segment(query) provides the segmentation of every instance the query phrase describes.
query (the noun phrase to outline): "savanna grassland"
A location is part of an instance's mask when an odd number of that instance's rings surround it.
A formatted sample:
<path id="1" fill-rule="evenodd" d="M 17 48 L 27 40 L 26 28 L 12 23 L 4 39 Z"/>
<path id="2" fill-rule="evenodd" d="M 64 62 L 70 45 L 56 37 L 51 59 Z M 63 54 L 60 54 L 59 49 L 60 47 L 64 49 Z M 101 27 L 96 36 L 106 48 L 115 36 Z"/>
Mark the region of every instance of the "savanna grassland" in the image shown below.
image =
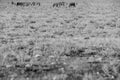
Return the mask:
<path id="1" fill-rule="evenodd" d="M 1 3 L 0 10 L 0 80 L 120 80 L 120 19 L 119 0 L 116 0 L 116 4 L 113 0 L 106 1 L 108 0 L 88 0 L 84 1 L 80 0 L 82 2 L 66 1 L 65 5 L 59 5 L 60 1 L 54 1 L 42 4 L 41 2 L 40 6 L 24 6 L 16 5 L 15 3 L 6 5 Z"/>

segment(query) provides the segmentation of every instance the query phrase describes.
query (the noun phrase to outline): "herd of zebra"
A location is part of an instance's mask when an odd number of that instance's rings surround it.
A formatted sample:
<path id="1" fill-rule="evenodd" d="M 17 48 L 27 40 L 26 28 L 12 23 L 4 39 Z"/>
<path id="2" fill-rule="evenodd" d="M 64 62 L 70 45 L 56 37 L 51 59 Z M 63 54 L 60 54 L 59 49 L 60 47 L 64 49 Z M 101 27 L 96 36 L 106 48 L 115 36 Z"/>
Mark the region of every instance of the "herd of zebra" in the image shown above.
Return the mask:
<path id="1" fill-rule="evenodd" d="M 77 3 L 73 2 L 68 3 L 64 2 L 57 2 L 59 3 L 55 3 L 54 2 L 53 7 L 59 7 L 68 5 L 68 7 L 76 7 Z"/>
<path id="2" fill-rule="evenodd" d="M 41 6 L 41 3 L 39 2 L 11 2 L 12 5 L 21 6 L 21 7 L 30 6 Z M 75 2 L 69 2 L 71 3 L 63 2 L 55 2 L 57 3 L 53 3 L 52 7 L 59 7 L 57 8 L 66 6 L 69 7 L 76 7 L 77 3 Z"/>

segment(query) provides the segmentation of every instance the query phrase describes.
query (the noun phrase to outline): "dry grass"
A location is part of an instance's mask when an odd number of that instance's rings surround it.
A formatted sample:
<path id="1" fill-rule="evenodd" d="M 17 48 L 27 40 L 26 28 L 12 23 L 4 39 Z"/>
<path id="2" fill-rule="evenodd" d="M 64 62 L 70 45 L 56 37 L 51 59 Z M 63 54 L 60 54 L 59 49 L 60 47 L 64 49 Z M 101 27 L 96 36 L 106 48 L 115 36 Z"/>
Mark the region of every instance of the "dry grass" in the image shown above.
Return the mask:
<path id="1" fill-rule="evenodd" d="M 1 77 L 6 77 L 8 74 L 12 76 L 15 75 L 15 77 L 14 78 L 19 80 L 20 74 L 21 76 L 20 80 L 23 77 L 27 80 L 27 78 L 32 79 L 36 80 L 38 78 L 42 80 L 55 80 L 53 79 L 62 80 L 88 80 L 86 79 L 95 80 L 119 80 L 119 51 L 120 51 L 119 47 L 109 46 L 109 48 L 107 44 L 103 46 L 96 46 L 82 47 L 78 46 L 79 43 L 76 44 L 74 43 L 69 42 L 69 45 L 67 41 L 66 44 L 64 42 L 63 46 L 59 41 L 59 44 L 46 43 L 44 44 L 41 43 L 41 46 L 38 47 L 34 49 L 34 46 L 33 48 L 33 52 L 30 53 L 30 45 L 20 45 L 12 46 L 11 50 L 13 50 L 14 54 L 8 53 L 4 53 L 3 55 L 7 54 L 4 60 L 4 66 L 5 67 L 1 68 Z M 4 71 L 7 71 L 12 70 L 13 74 L 4 72 Z M 3 74 L 3 73 L 7 75 L 6 76 L 4 75 Z M 20 71 L 21 69 L 22 71 L 22 72 Z"/>
<path id="2" fill-rule="evenodd" d="M 119 65 L 120 59 L 120 39 L 119 41 L 120 35 L 119 18 L 118 12 L 110 8 L 111 4 L 103 7 L 99 3 L 99 7 L 95 6 L 94 9 L 91 7 L 89 8 L 87 2 L 86 5 L 87 6 L 83 7 L 81 3 L 77 8 L 57 9 L 42 10 L 34 12 L 34 11 L 29 12 L 27 11 L 14 11 L 18 9 L 15 9 L 12 13 L 9 8 L 9 10 L 4 11 L 0 13 L 0 70 L 0 80 L 119 80 L 120 78 L 120 63 Z M 82 8 L 87 8 L 89 9 L 85 9 Z"/>

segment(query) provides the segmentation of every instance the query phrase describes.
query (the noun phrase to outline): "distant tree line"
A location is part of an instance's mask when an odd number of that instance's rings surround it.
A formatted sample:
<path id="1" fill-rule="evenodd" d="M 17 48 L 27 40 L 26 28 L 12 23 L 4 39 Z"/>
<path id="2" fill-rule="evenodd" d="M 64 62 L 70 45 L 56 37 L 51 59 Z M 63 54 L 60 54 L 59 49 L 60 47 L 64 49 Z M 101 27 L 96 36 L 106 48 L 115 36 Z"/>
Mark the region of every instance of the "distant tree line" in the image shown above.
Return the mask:
<path id="1" fill-rule="evenodd" d="M 69 2 L 71 3 L 63 2 L 55 2 L 57 3 L 53 3 L 52 7 L 56 8 L 55 7 L 57 8 L 64 7 L 66 6 L 67 7 L 76 7 L 77 3 L 75 2 Z M 24 6 L 22 7 L 27 6 L 41 6 L 41 3 L 39 2 L 11 2 L 12 5 L 20 6 Z"/>

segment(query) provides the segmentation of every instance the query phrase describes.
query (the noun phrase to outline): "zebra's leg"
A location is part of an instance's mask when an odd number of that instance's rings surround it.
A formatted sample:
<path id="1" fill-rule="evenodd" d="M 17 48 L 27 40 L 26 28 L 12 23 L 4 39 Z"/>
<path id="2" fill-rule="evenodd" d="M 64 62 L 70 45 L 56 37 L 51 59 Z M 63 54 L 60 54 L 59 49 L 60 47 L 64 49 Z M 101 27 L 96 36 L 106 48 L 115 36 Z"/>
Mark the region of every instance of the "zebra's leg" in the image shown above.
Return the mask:
<path id="1" fill-rule="evenodd" d="M 38 1 L 37 5 L 40 6 L 41 5 Z"/>
<path id="2" fill-rule="evenodd" d="M 53 7 L 57 7 L 57 4 L 55 3 L 54 2 Z"/>
<path id="3" fill-rule="evenodd" d="M 37 4 L 34 2 L 32 2 L 31 6 L 35 6 Z"/>

